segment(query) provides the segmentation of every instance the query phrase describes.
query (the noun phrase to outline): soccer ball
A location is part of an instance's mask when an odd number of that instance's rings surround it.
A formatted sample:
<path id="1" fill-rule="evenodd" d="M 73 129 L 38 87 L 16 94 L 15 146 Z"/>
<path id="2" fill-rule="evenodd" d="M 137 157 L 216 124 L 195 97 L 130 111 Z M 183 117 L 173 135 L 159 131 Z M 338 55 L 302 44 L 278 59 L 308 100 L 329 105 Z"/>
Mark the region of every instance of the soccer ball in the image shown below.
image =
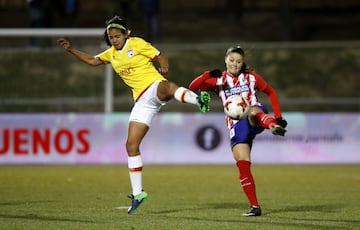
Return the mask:
<path id="1" fill-rule="evenodd" d="M 245 117 L 249 108 L 249 102 L 244 98 L 240 95 L 234 95 L 227 98 L 224 104 L 224 111 L 226 115 L 233 119 L 238 120 L 239 120 Z"/>

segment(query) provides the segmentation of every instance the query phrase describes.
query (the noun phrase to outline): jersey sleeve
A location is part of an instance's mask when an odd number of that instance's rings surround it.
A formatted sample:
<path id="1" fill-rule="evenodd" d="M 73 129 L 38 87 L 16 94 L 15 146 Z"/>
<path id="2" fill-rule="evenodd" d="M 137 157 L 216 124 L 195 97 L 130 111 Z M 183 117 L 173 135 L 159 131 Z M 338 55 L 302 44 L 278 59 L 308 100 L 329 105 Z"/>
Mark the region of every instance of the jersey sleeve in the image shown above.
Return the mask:
<path id="1" fill-rule="evenodd" d="M 251 73 L 255 76 L 256 80 L 256 83 L 258 90 L 266 94 L 268 97 L 272 107 L 275 119 L 276 118 L 278 118 L 282 116 L 281 113 L 280 106 L 277 94 L 273 87 L 266 82 L 259 74 L 253 73 Z"/>
<path id="2" fill-rule="evenodd" d="M 211 77 L 210 78 L 209 71 L 207 71 L 205 72 L 196 78 L 190 83 L 189 88 L 190 89 L 194 91 L 211 91 L 215 90 L 217 78 Z"/>
<path id="3" fill-rule="evenodd" d="M 142 39 L 143 38 L 136 37 L 131 39 L 134 39 L 136 42 L 136 47 L 138 48 L 138 52 L 147 57 L 153 60 L 154 59 L 155 59 L 160 55 L 160 51 L 149 43 Z"/>
<path id="4" fill-rule="evenodd" d="M 95 55 L 95 58 L 97 58 L 102 61 L 102 62 L 106 64 L 106 63 L 110 63 L 111 48 L 108 49 L 99 54 Z"/>

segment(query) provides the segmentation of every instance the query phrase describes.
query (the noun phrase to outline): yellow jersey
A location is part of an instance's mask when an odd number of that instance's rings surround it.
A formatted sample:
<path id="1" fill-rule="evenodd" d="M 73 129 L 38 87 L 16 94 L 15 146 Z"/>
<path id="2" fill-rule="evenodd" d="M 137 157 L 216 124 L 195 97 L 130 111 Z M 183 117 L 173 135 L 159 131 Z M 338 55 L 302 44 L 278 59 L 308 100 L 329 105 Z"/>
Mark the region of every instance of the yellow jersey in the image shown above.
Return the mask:
<path id="1" fill-rule="evenodd" d="M 149 43 L 140 38 L 136 37 L 131 37 L 126 40 L 124 45 L 121 50 L 116 50 L 113 46 L 101 53 L 94 57 L 97 57 L 105 63 L 110 63 L 117 74 L 121 77 L 125 84 L 129 86 L 132 91 L 135 102 L 139 96 L 154 82 L 157 80 L 166 80 L 157 70 L 153 65 L 152 60 L 159 55 L 160 55 L 160 51 L 158 50 Z"/>

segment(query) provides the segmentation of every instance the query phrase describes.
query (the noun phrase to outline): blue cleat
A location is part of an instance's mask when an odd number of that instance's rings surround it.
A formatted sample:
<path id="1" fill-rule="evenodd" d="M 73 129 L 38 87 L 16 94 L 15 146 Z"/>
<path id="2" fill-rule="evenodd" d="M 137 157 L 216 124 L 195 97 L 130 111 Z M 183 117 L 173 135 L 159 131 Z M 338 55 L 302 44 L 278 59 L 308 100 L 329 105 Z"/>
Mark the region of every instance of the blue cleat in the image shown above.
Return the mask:
<path id="1" fill-rule="evenodd" d="M 142 191 L 141 193 L 135 196 L 134 195 L 130 195 L 128 196 L 131 200 L 131 205 L 128 210 L 128 214 L 131 214 L 135 212 L 138 207 L 139 207 L 141 203 L 147 199 L 148 195 L 146 192 Z"/>

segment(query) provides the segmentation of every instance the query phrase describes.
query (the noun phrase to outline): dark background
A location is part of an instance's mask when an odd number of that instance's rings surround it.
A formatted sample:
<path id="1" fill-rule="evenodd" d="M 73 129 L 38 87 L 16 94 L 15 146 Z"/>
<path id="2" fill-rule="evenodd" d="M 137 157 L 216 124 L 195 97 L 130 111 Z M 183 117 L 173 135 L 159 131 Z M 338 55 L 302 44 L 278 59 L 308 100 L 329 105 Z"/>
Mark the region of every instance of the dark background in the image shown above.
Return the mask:
<path id="1" fill-rule="evenodd" d="M 360 33 L 360 1 L 356 0 L 304 0 L 300 1 L 282 0 L 168 0 L 160 0 L 158 13 L 159 21 L 159 42 L 198 42 L 240 40 L 253 41 L 298 41 L 321 40 L 358 40 Z M 78 0 L 78 7 L 73 19 L 62 13 L 57 0 L 42 0 L 47 2 L 47 14 L 46 27 L 66 27 L 70 26 L 83 27 L 103 27 L 105 20 L 117 14 L 127 19 L 129 26 L 137 35 L 146 36 L 143 22 L 144 14 L 140 7 L 140 0 L 85 0 Z M 0 27 L 6 28 L 13 27 L 30 27 L 30 22 L 28 12 L 28 6 L 25 0 L 6 0 L 0 2 Z M 73 20 L 73 24 L 69 23 L 68 20 Z"/>
<path id="2" fill-rule="evenodd" d="M 153 43 L 170 60 L 170 71 L 166 78 L 185 87 L 197 76 L 206 70 L 215 68 L 224 69 L 223 59 L 225 51 L 229 46 L 240 44 L 246 51 L 246 61 L 276 89 L 283 111 L 321 111 L 360 112 L 360 82 L 359 78 L 360 66 L 360 0 L 304 0 L 300 1 L 280 0 L 174 0 L 168 1 L 160 0 L 157 14 L 159 30 L 157 36 L 152 36 L 144 22 L 145 16 L 140 7 L 142 0 L 102 0 L 78 0 L 78 7 L 73 15 L 65 15 L 61 7 L 62 0 L 42 0 L 46 7 L 46 20 L 38 27 L 47 28 L 61 28 L 65 27 L 84 28 L 104 28 L 105 21 L 116 14 L 126 18 L 133 36 L 140 36 Z M 77 61 L 66 53 L 56 42 L 57 37 L 40 38 L 37 47 L 32 46 L 30 37 L 0 37 L 0 112 L 92 112 L 103 111 L 104 82 L 104 67 L 93 68 Z M 29 6 L 25 0 L 2 0 L 0 4 L 0 28 L 30 28 Z M 114 111 L 129 111 L 132 105 L 130 90 L 114 74 Z M 102 37 L 71 37 L 74 47 L 94 55 L 107 48 L 102 43 Z M 165 109 L 172 111 L 198 111 L 192 106 L 180 106 L 176 103 L 169 103 Z M 212 111 L 222 111 L 214 96 Z M 263 103 L 268 103 L 264 98 Z"/>

